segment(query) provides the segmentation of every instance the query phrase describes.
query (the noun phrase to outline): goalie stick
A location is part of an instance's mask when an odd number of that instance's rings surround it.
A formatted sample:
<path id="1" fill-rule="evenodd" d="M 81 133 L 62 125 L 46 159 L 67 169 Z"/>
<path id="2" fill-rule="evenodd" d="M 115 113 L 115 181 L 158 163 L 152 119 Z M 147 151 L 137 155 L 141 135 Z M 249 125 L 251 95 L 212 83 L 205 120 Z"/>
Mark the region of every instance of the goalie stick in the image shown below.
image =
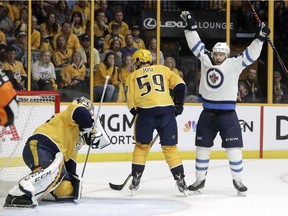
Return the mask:
<path id="1" fill-rule="evenodd" d="M 275 46 L 269 37 L 270 36 L 267 36 L 267 40 L 271 47 L 274 51 L 278 60 L 279 63 L 282 68 L 283 72 L 287 75 L 288 75 L 288 71 L 284 63 L 277 50 Z M 249 1 L 251 0 L 248 0 L 249 3 L 253 14 L 258 24 L 262 23 L 261 22 L 261 21 L 251 2 Z"/>
<path id="2" fill-rule="evenodd" d="M 118 190 L 118 191 L 123 189 L 132 176 L 131 172 L 126 178 L 124 182 L 123 183 L 119 185 L 115 184 L 109 182 L 109 184 L 110 188 L 114 190 Z M 157 134 L 154 138 L 151 143 L 150 150 L 151 148 L 158 138 L 159 136 L 159 134 Z"/>

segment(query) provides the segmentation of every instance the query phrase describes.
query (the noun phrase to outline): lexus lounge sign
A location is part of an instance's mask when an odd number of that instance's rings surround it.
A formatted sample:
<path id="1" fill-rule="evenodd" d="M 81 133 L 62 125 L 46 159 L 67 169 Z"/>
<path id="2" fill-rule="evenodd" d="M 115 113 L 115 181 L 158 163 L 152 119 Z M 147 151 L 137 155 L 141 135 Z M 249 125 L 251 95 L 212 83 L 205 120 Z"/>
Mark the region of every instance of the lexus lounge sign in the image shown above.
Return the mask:
<path id="1" fill-rule="evenodd" d="M 203 38 L 210 38 L 225 39 L 226 35 L 226 12 L 220 12 L 202 11 L 200 12 L 195 12 L 193 13 L 197 22 L 198 27 L 198 31 L 202 39 Z M 183 32 L 185 25 L 183 21 L 180 17 L 180 12 L 161 12 L 161 20 L 160 24 L 161 30 L 161 37 L 181 37 L 185 34 Z M 156 11 L 142 11 L 142 27 L 144 31 L 155 30 L 157 25 L 156 15 Z M 235 37 L 236 20 L 236 16 L 232 12 L 231 17 L 230 27 L 231 31 L 231 38 Z"/>

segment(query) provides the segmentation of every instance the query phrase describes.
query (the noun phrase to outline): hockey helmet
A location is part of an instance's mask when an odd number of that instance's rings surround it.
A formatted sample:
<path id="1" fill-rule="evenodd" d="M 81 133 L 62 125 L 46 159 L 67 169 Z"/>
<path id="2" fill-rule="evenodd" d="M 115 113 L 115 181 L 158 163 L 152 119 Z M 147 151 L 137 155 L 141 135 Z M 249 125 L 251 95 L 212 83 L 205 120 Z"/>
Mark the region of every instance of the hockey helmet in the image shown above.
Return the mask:
<path id="1" fill-rule="evenodd" d="M 151 65 L 152 61 L 152 55 L 150 51 L 145 49 L 140 49 L 136 51 L 133 55 L 133 61 L 134 63 L 139 65 L 139 61 L 141 63 L 150 63 Z"/>
<path id="2" fill-rule="evenodd" d="M 230 53 L 230 49 L 227 43 L 225 42 L 217 42 L 212 49 L 212 59 L 214 55 L 214 53 L 218 52 L 223 53 L 225 53 L 226 58 L 229 57 Z"/>
<path id="3" fill-rule="evenodd" d="M 80 97 L 75 99 L 73 102 L 77 104 L 82 104 L 90 113 L 92 117 L 94 114 L 94 108 L 93 104 L 90 100 L 83 96 Z"/>

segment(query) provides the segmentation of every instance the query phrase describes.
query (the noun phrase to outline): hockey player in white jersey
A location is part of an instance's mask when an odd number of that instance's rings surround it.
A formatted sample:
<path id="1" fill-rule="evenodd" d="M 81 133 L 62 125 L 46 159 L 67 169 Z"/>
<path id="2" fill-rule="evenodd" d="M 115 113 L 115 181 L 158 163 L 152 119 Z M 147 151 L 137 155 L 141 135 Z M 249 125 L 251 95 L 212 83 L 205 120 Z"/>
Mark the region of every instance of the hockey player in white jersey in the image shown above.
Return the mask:
<path id="1" fill-rule="evenodd" d="M 222 141 L 222 147 L 225 148 L 229 161 L 230 168 L 233 180 L 233 185 L 239 194 L 243 194 L 247 191 L 247 187 L 242 182 L 242 172 L 243 168 L 242 159 L 242 150 L 243 144 L 241 130 L 236 112 L 235 111 L 239 76 L 244 68 L 253 63 L 260 55 L 263 44 L 267 39 L 270 31 L 266 23 L 261 23 L 259 27 L 259 31 L 255 34 L 255 38 L 243 53 L 234 57 L 230 57 L 230 50 L 228 44 L 224 42 L 217 42 L 213 48 L 211 53 L 205 49 L 205 45 L 201 40 L 197 32 L 197 25 L 194 17 L 192 13 L 188 11 L 183 11 L 180 16 L 184 21 L 186 25 L 184 32 L 189 47 L 193 54 L 201 61 L 201 79 L 199 89 L 199 98 L 202 102 L 203 110 L 199 118 L 197 128 L 195 141 L 196 149 L 196 160 L 195 164 L 196 174 L 196 181 L 188 187 L 190 191 L 198 191 L 205 186 L 206 175 L 208 170 L 211 147 L 214 145 L 214 139 L 219 131 Z"/>

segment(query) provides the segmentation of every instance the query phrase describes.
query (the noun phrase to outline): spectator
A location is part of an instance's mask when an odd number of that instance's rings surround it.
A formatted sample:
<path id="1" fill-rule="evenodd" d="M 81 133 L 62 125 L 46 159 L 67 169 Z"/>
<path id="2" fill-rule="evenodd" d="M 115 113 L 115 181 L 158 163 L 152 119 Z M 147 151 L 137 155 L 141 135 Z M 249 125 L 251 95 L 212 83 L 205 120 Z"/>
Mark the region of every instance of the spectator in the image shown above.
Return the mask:
<path id="1" fill-rule="evenodd" d="M 56 21 L 56 17 L 54 13 L 51 13 L 47 15 L 47 19 L 42 23 L 41 22 L 40 28 L 41 36 L 43 39 L 47 39 L 52 40 L 54 36 L 55 35 L 61 32 L 61 28 L 59 24 Z M 50 44 L 52 44 L 51 42 L 50 40 Z"/>
<path id="2" fill-rule="evenodd" d="M 156 38 L 151 38 L 149 45 L 149 47 L 148 48 L 152 55 L 153 66 L 154 65 L 156 64 L 157 52 L 156 54 L 157 49 L 156 51 L 157 46 L 157 42 Z M 162 51 L 159 52 L 160 61 L 159 61 L 162 66 L 164 63 L 164 57 Z"/>
<path id="3" fill-rule="evenodd" d="M 125 40 L 126 46 L 122 47 L 120 50 L 120 51 L 122 54 L 123 57 L 125 54 L 129 54 L 133 55 L 136 50 L 137 52 L 137 47 L 136 49 L 133 45 L 133 36 L 131 34 L 127 34 L 125 37 Z"/>
<path id="4" fill-rule="evenodd" d="M 21 16 L 19 20 L 18 18 L 15 22 L 15 28 L 13 32 L 15 37 L 19 31 L 23 31 L 23 32 L 27 33 L 28 16 L 28 8 L 26 7 L 24 7 L 20 9 L 20 12 Z"/>
<path id="5" fill-rule="evenodd" d="M 282 77 L 280 72 L 278 71 L 274 71 L 273 76 L 273 103 L 287 103 L 288 101 L 288 92 L 287 85 L 286 85 L 282 83 L 281 82 Z"/>
<path id="6" fill-rule="evenodd" d="M 27 74 L 25 70 L 24 69 L 23 64 L 19 61 L 16 60 L 16 51 L 14 47 L 11 46 L 7 48 L 6 55 L 6 60 L 3 64 L 3 70 L 11 70 L 13 73 L 14 77 L 19 85 L 19 88 L 14 90 L 25 90 L 27 87 Z"/>
<path id="7" fill-rule="evenodd" d="M 65 22 L 69 22 L 71 17 L 71 13 L 67 3 L 68 2 L 64 0 L 60 1 L 62 0 L 58 1 L 55 7 L 56 22 L 60 25 L 61 25 Z"/>
<path id="8" fill-rule="evenodd" d="M 134 43 L 133 41 L 133 46 L 138 49 L 146 49 L 145 43 L 144 42 L 140 37 L 140 30 L 138 25 L 134 25 L 132 28 L 132 32 Z"/>
<path id="9" fill-rule="evenodd" d="M 88 35 L 84 34 L 86 35 L 81 36 L 81 47 L 77 50 L 81 53 L 82 57 L 82 62 L 86 67 L 89 70 L 86 70 L 86 74 L 85 79 L 87 86 L 90 86 L 90 49 L 91 49 L 90 44 L 90 39 L 89 35 Z M 96 50 L 98 49 L 93 48 L 93 64 L 94 64 L 92 68 L 95 69 L 96 69 L 97 65 L 101 64 L 100 63 L 100 59 L 99 52 Z"/>
<path id="10" fill-rule="evenodd" d="M 35 29 L 37 24 L 37 19 L 33 14 L 32 19 L 32 27 L 31 31 L 32 29 L 31 38 L 31 49 L 32 51 L 37 50 L 41 49 L 40 48 L 41 40 L 41 35 L 39 31 Z"/>
<path id="11" fill-rule="evenodd" d="M 120 51 L 121 47 L 121 43 L 118 39 L 114 39 L 111 43 L 109 49 L 105 50 L 101 55 L 101 59 L 99 60 L 104 61 L 104 59 L 107 54 L 107 53 L 112 52 L 114 53 L 115 59 L 115 65 L 118 67 L 120 67 L 122 63 L 122 53 Z"/>
<path id="12" fill-rule="evenodd" d="M 62 25 L 62 27 L 61 32 L 54 36 L 53 41 L 53 47 L 56 48 L 56 41 L 59 35 L 61 35 L 65 37 L 67 41 L 67 48 L 71 50 L 71 53 L 79 48 L 80 48 L 80 42 L 78 38 L 75 34 L 71 33 L 71 24 L 67 22 L 64 22 Z"/>
<path id="13" fill-rule="evenodd" d="M 72 101 L 74 98 L 84 96 L 88 98 L 89 94 L 87 93 L 88 89 L 88 88 L 85 82 L 85 78 L 86 68 L 84 64 L 82 64 L 82 57 L 80 52 L 76 51 L 74 51 L 72 55 L 72 59 L 70 64 L 65 65 L 62 70 L 62 87 L 64 88 L 61 95 L 62 101 Z"/>
<path id="14" fill-rule="evenodd" d="M 107 24 L 105 22 L 105 13 L 101 10 L 97 10 L 95 13 L 94 31 L 95 37 L 96 46 L 98 49 L 98 50 L 102 52 L 103 49 L 104 39 L 107 34 L 109 34 L 109 28 Z"/>
<path id="15" fill-rule="evenodd" d="M 82 36 L 81 37 L 81 45 L 79 49 L 77 50 L 81 53 L 82 57 L 82 63 L 87 67 L 85 68 L 90 68 L 90 36 L 86 34 Z M 99 51 L 98 53 L 97 49 L 93 48 L 93 64 L 94 62 L 93 68 L 97 68 L 95 67 L 100 64 L 100 60 Z"/>
<path id="16" fill-rule="evenodd" d="M 123 55 L 122 65 L 120 69 L 119 67 L 118 80 L 120 82 L 119 87 L 119 95 L 117 101 L 118 102 L 126 102 L 126 94 L 124 90 L 124 88 L 126 85 L 126 81 L 128 76 L 135 71 L 134 65 L 133 63 L 133 59 L 131 54 L 127 54 Z"/>
<path id="17" fill-rule="evenodd" d="M 85 26 L 89 20 L 90 22 L 90 9 L 87 4 L 87 0 L 79 0 L 74 6 L 72 10 L 72 13 L 76 12 L 80 12 L 82 15 L 82 19 Z"/>
<path id="18" fill-rule="evenodd" d="M 166 59 L 164 63 L 164 65 L 168 67 L 172 71 L 183 79 L 183 75 L 182 71 L 179 71 L 176 67 L 176 63 L 174 58 L 173 57 L 170 57 L 166 58 Z"/>
<path id="19" fill-rule="evenodd" d="M 38 1 L 37 0 L 33 0 L 32 3 L 32 15 L 36 16 L 38 21 L 37 25 L 40 25 L 45 22 L 45 18 L 47 17 L 47 12 L 45 10 L 44 5 L 42 0 Z"/>
<path id="20" fill-rule="evenodd" d="M 66 38 L 62 35 L 61 35 L 57 37 L 56 44 L 57 44 L 56 48 L 53 52 L 52 57 L 54 65 L 54 66 L 58 67 L 62 67 L 67 64 L 69 64 L 72 56 L 72 52 L 71 50 L 67 48 L 67 42 Z"/>
<path id="21" fill-rule="evenodd" d="M 106 0 L 100 0 L 100 6 L 99 10 L 103 11 L 105 15 L 104 21 L 106 25 L 107 24 L 110 23 L 113 19 L 113 15 L 111 11 L 109 10 L 108 9 L 108 5 Z"/>
<path id="22" fill-rule="evenodd" d="M 123 14 L 122 10 L 118 9 L 119 10 L 115 10 L 114 15 L 114 20 L 110 22 L 108 26 L 109 26 L 109 29 L 112 29 L 112 25 L 114 24 L 118 24 L 118 28 L 119 28 L 118 32 L 119 34 L 124 36 L 125 37 L 128 33 L 129 35 L 129 29 L 128 24 L 123 21 Z"/>
<path id="23" fill-rule="evenodd" d="M 21 61 L 23 65 L 25 62 L 25 56 L 27 52 L 28 47 L 27 44 L 27 36 L 25 31 L 21 31 L 17 33 L 16 37 L 16 41 L 10 46 L 13 46 L 15 48 L 16 52 L 16 60 Z"/>
<path id="24" fill-rule="evenodd" d="M 116 101 L 118 97 L 118 91 L 116 88 L 119 84 L 116 78 L 117 78 L 117 68 L 115 65 L 115 56 L 113 52 L 110 52 L 106 54 L 103 63 L 102 60 L 96 70 L 96 72 L 94 76 L 94 102 L 100 102 L 100 101 L 104 87 L 105 80 L 107 75 L 110 76 L 109 82 L 108 82 L 103 102 L 116 102 Z"/>
<path id="25" fill-rule="evenodd" d="M 6 37 L 12 37 L 12 35 L 14 28 L 14 24 L 12 20 L 8 17 L 6 8 L 2 2 L 0 2 L 0 27 L 1 31 L 5 34 Z"/>
<path id="26" fill-rule="evenodd" d="M 107 34 L 104 39 L 103 51 L 105 51 L 109 48 L 112 41 L 116 39 L 120 41 L 121 45 L 121 47 L 127 46 L 126 45 L 125 40 L 123 35 L 122 35 L 118 33 L 119 27 L 119 25 L 118 24 L 114 24 L 111 26 L 112 30 L 111 33 Z"/>
<path id="27" fill-rule="evenodd" d="M 250 67 L 248 70 L 247 75 L 245 80 L 243 80 L 247 87 L 248 93 L 251 98 L 253 103 L 259 103 L 263 102 L 262 94 L 261 90 L 260 85 L 257 81 L 257 74 L 256 69 Z"/>
<path id="28" fill-rule="evenodd" d="M 32 88 L 32 90 L 57 90 L 56 77 L 55 70 L 54 66 L 51 61 L 51 55 L 50 51 L 46 50 L 47 51 L 41 51 L 40 55 L 40 59 L 33 64 L 32 69 L 32 76 L 34 81 L 37 82 L 37 87 L 35 84 L 35 89 Z"/>
<path id="29" fill-rule="evenodd" d="M 201 77 L 201 72 L 200 68 L 196 71 L 190 71 L 192 72 L 188 71 L 188 74 L 193 74 L 193 76 L 187 76 L 187 77 L 189 80 L 186 79 L 187 85 L 186 94 L 188 95 L 185 98 L 185 102 L 198 102 L 199 88 Z"/>
<path id="30" fill-rule="evenodd" d="M 79 37 L 79 36 L 84 35 L 86 31 L 86 27 L 83 22 L 81 13 L 77 11 L 75 12 L 73 12 L 71 19 L 71 27 L 72 33 L 73 33 Z"/>
<path id="31" fill-rule="evenodd" d="M 251 103 L 253 102 L 252 99 L 248 93 L 249 93 L 247 89 L 247 88 L 246 84 L 242 81 L 239 81 L 238 83 L 238 87 L 237 102 L 244 103 Z"/>
<path id="32" fill-rule="evenodd" d="M 5 35 L 0 29 L 0 44 L 4 44 L 6 47 L 7 44 Z"/>

